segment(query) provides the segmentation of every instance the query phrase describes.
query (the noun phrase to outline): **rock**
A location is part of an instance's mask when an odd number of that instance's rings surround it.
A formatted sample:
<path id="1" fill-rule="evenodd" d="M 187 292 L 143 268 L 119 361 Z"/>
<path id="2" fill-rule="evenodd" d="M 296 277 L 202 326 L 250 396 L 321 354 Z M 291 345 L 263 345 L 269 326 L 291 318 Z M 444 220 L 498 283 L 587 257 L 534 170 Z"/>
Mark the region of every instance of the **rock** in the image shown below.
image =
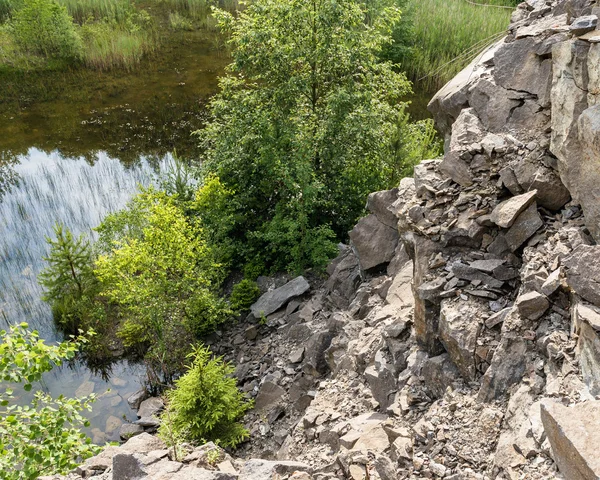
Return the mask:
<path id="1" fill-rule="evenodd" d="M 120 447 L 122 451 L 133 453 L 148 453 L 155 450 L 162 450 L 167 448 L 165 443 L 159 438 L 144 432 L 133 437 Z"/>
<path id="2" fill-rule="evenodd" d="M 134 424 L 139 425 L 146 428 L 156 428 L 161 425 L 160 424 L 160 420 L 158 418 L 154 417 L 143 417 L 134 422 Z"/>
<path id="3" fill-rule="evenodd" d="M 381 411 L 385 411 L 389 405 L 393 402 L 393 397 L 396 391 L 396 377 L 392 368 L 385 364 L 380 364 L 379 366 L 375 365 L 370 366 L 365 370 L 364 375 L 369 385 L 374 398 L 378 402 Z"/>
<path id="4" fill-rule="evenodd" d="M 376 215 L 377 219 L 382 223 L 394 229 L 397 228 L 398 219 L 394 213 L 389 208 L 398 198 L 399 189 L 394 187 L 394 189 L 376 192 L 369 194 L 367 201 L 367 208 L 371 213 Z"/>
<path id="5" fill-rule="evenodd" d="M 266 293 L 259 298 L 250 308 L 253 315 L 257 318 L 269 315 L 286 305 L 290 300 L 307 292 L 310 288 L 310 286 L 304 277 L 300 276 L 282 286 Z"/>
<path id="6" fill-rule="evenodd" d="M 543 226 L 543 222 L 537 210 L 537 205 L 533 202 L 517 219 L 505 235 L 505 239 L 511 251 L 515 251 L 536 232 L 539 228 Z"/>
<path id="7" fill-rule="evenodd" d="M 569 27 L 569 30 L 575 35 L 579 36 L 596 29 L 598 22 L 598 18 L 595 14 L 575 18 Z"/>
<path id="8" fill-rule="evenodd" d="M 427 359 L 424 365 L 421 373 L 423 377 L 426 388 L 430 391 L 434 398 L 442 398 L 448 387 L 453 387 L 460 377 L 460 373 L 453 362 L 447 352 L 441 355 Z"/>
<path id="9" fill-rule="evenodd" d="M 142 401 L 149 397 L 149 396 L 148 392 L 144 389 L 140 389 L 129 397 L 127 398 L 127 402 L 132 410 L 138 410 Z"/>
<path id="10" fill-rule="evenodd" d="M 330 265 L 335 265 L 330 274 L 329 278 L 326 282 L 324 287 L 326 292 L 334 303 L 339 308 L 347 308 L 355 295 L 361 280 L 360 265 L 357 257 L 352 248 L 348 248 L 339 255 Z"/>
<path id="11" fill-rule="evenodd" d="M 140 407 L 137 413 L 139 418 L 146 417 L 150 417 L 155 416 L 164 409 L 164 403 L 161 398 L 155 397 L 151 397 L 141 402 Z"/>
<path id="12" fill-rule="evenodd" d="M 285 395 L 286 391 L 281 387 L 275 383 L 271 381 L 265 381 L 261 386 L 258 394 L 255 401 L 255 409 L 260 411 L 265 409 L 279 402 L 280 399 Z"/>
<path id="13" fill-rule="evenodd" d="M 106 418 L 104 431 L 108 434 L 110 434 L 114 432 L 119 429 L 124 422 L 119 418 L 113 415 L 111 415 L 107 419 Z"/>
<path id="14" fill-rule="evenodd" d="M 452 361 L 467 380 L 472 380 L 475 376 L 475 365 L 474 361 L 475 349 L 477 345 L 477 338 L 479 331 L 479 324 L 477 321 L 479 309 L 475 303 L 465 304 L 462 302 L 455 302 L 444 300 L 442 304 L 440 312 L 439 327 L 439 337 L 442 343 L 445 347 Z"/>
<path id="15" fill-rule="evenodd" d="M 305 348 L 303 347 L 299 347 L 291 352 L 288 358 L 291 363 L 301 363 L 304 357 Z"/>
<path id="16" fill-rule="evenodd" d="M 484 135 L 484 127 L 476 114 L 475 110 L 471 108 L 468 108 L 461 111 L 452 128 L 449 151 L 457 150 L 456 151 L 464 150 L 466 146 L 480 141 Z"/>
<path id="17" fill-rule="evenodd" d="M 489 259 L 485 260 L 480 260 L 474 261 L 469 263 L 469 266 L 483 272 L 489 273 L 493 273 L 497 268 L 505 263 L 505 260 L 499 259 Z"/>
<path id="18" fill-rule="evenodd" d="M 400 436 L 395 439 L 391 446 L 391 456 L 392 460 L 401 464 L 408 464 L 412 462 L 413 454 L 413 443 L 412 438 Z"/>
<path id="19" fill-rule="evenodd" d="M 274 480 L 281 477 L 298 471 L 303 472 L 311 473 L 313 469 L 308 465 L 303 463 L 290 461 L 271 461 L 259 459 L 252 459 L 244 463 L 239 475 L 239 480 Z"/>
<path id="20" fill-rule="evenodd" d="M 258 334 L 258 329 L 256 325 L 251 325 L 245 329 L 244 334 L 246 340 L 254 340 L 257 338 Z"/>
<path id="21" fill-rule="evenodd" d="M 550 306 L 550 304 L 547 298 L 544 294 L 532 291 L 528 293 L 520 295 L 515 302 L 519 312 L 522 316 L 531 320 L 536 320 L 542 316 Z"/>
<path id="22" fill-rule="evenodd" d="M 466 163 L 462 160 L 457 152 L 450 151 L 445 155 L 443 160 L 439 165 L 439 170 L 461 186 L 466 187 L 473 185 L 473 178 Z"/>
<path id="23" fill-rule="evenodd" d="M 483 402 L 491 402 L 507 392 L 509 387 L 521 381 L 525 371 L 527 346 L 526 342 L 522 337 L 515 334 L 508 334 L 503 337 L 495 352 L 490 366 L 485 373 L 482 379 L 481 386 L 478 396 L 478 401 Z"/>
<path id="24" fill-rule="evenodd" d="M 119 435 L 122 440 L 127 440 L 130 438 L 143 432 L 144 430 L 143 425 L 126 423 L 120 426 Z"/>
<path id="25" fill-rule="evenodd" d="M 75 396 L 79 398 L 86 397 L 92 394 L 94 390 L 95 386 L 94 382 L 88 380 L 83 382 L 82 383 L 77 389 L 75 393 Z"/>
<path id="26" fill-rule="evenodd" d="M 570 408 L 556 403 L 542 402 L 541 407 L 541 416 L 545 432 L 552 447 L 553 456 L 561 473 L 569 480 L 594 480 L 600 477 L 600 457 L 597 453 L 597 447 L 600 442 L 600 401 L 592 401 L 583 403 Z"/>
<path id="27" fill-rule="evenodd" d="M 472 281 L 478 281 L 492 288 L 501 288 L 505 282 L 496 279 L 484 273 L 477 269 L 459 262 L 452 263 L 452 272 L 457 278 Z"/>
<path id="28" fill-rule="evenodd" d="M 359 260 L 362 269 L 366 271 L 390 262 L 394 256 L 395 250 L 399 239 L 397 230 L 379 221 L 376 215 L 370 214 L 359 221 L 349 234 L 352 244 L 356 250 Z"/>
<path id="29" fill-rule="evenodd" d="M 485 322 L 486 328 L 490 329 L 501 323 L 503 323 L 509 313 L 512 309 L 508 307 L 497 312 L 489 317 Z"/>
<path id="30" fill-rule="evenodd" d="M 396 468 L 392 462 L 387 456 L 382 455 L 375 458 L 374 464 L 375 468 L 381 480 L 396 480 L 397 478 Z"/>
<path id="31" fill-rule="evenodd" d="M 353 445 L 352 451 L 357 451 L 379 453 L 383 452 L 389 448 L 390 444 L 388 436 L 382 425 L 371 429 L 361 435 L 357 442 Z"/>
<path id="32" fill-rule="evenodd" d="M 559 268 L 552 272 L 547 278 L 544 282 L 541 287 L 541 292 L 545 295 L 549 297 L 560 287 L 561 283 L 561 269 Z"/>
<path id="33" fill-rule="evenodd" d="M 175 473 L 167 476 L 168 480 L 238 480 L 238 476 L 233 474 L 208 470 L 191 466 L 185 466 Z M 247 477 L 249 479 L 256 480 L 260 477 Z M 263 477 L 267 479 L 272 477 Z"/>
<path id="34" fill-rule="evenodd" d="M 520 214 L 526 210 L 534 201 L 537 194 L 537 190 L 533 190 L 521 195 L 515 196 L 497 205 L 492 212 L 491 217 L 491 221 L 503 228 L 510 228 Z"/>
<path id="35" fill-rule="evenodd" d="M 119 453 L 114 456 L 112 460 L 112 480 L 136 480 L 147 476 L 147 472 L 143 463 L 139 459 L 140 454 Z"/>
<path id="36" fill-rule="evenodd" d="M 579 354 L 579 361 L 581 365 L 581 369 L 584 382 L 593 396 L 600 396 L 600 310 L 596 308 L 583 304 L 583 302 L 576 302 L 572 309 L 573 326 L 575 333 L 578 337 L 577 347 Z"/>
<path id="37" fill-rule="evenodd" d="M 566 269 L 567 283 L 576 293 L 589 302 L 600 307 L 600 246 L 579 245 L 572 253 L 564 258 L 562 262 Z"/>
<path id="38" fill-rule="evenodd" d="M 539 205 L 552 211 L 560 210 L 571 198 L 569 190 L 565 187 L 557 173 L 554 170 L 543 165 L 528 161 L 527 159 L 516 166 L 515 173 L 521 188 L 527 191 L 537 190 L 536 201 Z"/>

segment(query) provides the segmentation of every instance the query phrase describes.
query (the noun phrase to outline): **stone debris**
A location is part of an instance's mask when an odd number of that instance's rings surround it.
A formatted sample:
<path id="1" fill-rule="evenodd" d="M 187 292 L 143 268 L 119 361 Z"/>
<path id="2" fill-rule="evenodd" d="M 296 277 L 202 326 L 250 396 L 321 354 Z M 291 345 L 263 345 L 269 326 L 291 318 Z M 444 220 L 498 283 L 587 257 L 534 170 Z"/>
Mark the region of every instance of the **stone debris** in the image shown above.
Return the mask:
<path id="1" fill-rule="evenodd" d="M 256 318 L 269 315 L 275 312 L 286 305 L 290 300 L 307 292 L 311 287 L 304 277 L 300 276 L 282 286 L 266 293 L 259 298 L 251 307 L 251 311 Z"/>

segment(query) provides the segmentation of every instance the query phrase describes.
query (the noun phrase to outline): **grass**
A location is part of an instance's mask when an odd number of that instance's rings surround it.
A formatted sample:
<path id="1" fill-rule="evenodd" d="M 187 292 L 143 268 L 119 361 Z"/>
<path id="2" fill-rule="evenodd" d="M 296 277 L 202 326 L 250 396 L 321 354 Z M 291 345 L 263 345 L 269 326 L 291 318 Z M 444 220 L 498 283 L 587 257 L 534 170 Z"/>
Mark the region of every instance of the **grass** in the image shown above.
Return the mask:
<path id="1" fill-rule="evenodd" d="M 84 41 L 84 48 L 83 61 L 88 67 L 100 70 L 108 70 L 112 68 L 120 68 L 131 71 L 138 64 L 144 56 L 154 51 L 156 47 L 156 41 L 151 33 L 141 30 L 129 30 L 116 24 L 102 22 L 93 24 L 87 24 L 82 27 L 82 34 Z"/>
<path id="2" fill-rule="evenodd" d="M 412 20 L 414 40 L 411 58 L 403 65 L 409 78 L 421 88 L 431 92 L 440 88 L 470 62 L 485 46 L 502 37 L 509 23 L 511 10 L 498 8 L 472 5 L 464 0 L 409 0 L 406 15 Z M 515 2 L 511 0 L 476 0 L 482 3 L 510 6 L 514 8 Z"/>
<path id="3" fill-rule="evenodd" d="M 131 0 L 56 0 L 61 4 L 66 6 L 67 10 L 77 23 L 81 25 L 90 20 L 103 20 L 114 21 L 118 23 L 124 23 L 133 12 L 135 12 L 135 7 Z"/>

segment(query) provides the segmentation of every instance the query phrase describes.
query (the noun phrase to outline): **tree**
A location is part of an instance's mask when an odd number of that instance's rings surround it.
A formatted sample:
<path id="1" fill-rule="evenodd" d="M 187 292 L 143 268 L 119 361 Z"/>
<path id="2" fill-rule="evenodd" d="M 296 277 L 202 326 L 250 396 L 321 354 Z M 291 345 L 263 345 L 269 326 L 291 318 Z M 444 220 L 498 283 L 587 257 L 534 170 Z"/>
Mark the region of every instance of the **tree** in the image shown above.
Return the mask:
<path id="1" fill-rule="evenodd" d="M 19 405 L 14 402 L 13 390 L 7 387 L 0 395 L 0 479 L 10 480 L 33 479 L 43 475 L 64 474 L 71 470 L 82 460 L 97 453 L 99 449 L 79 428 L 90 424 L 80 413 L 85 410 L 90 410 L 94 397 L 71 399 L 60 396 L 55 399 L 39 390 L 29 405 Z M 36 331 L 29 331 L 27 323 L 22 323 L 0 332 L 0 376 L 4 382 L 23 384 L 24 391 L 31 391 L 33 382 L 41 380 L 43 374 L 64 361 L 72 359 L 78 349 L 88 339 L 81 337 L 74 342 L 66 342 L 53 346 L 45 344 Z"/>
<path id="2" fill-rule="evenodd" d="M 50 254 L 43 259 L 48 263 L 46 267 L 39 276 L 39 280 L 44 289 L 43 299 L 51 304 L 55 320 L 67 333 L 73 334 L 82 328 L 88 329 L 90 326 L 87 320 L 93 309 L 91 305 L 97 292 L 98 283 L 93 272 L 93 260 L 91 248 L 88 240 L 82 235 L 76 238 L 69 229 L 60 224 L 56 224 L 53 229 L 57 239 L 45 238 L 50 246 Z"/>
<path id="3" fill-rule="evenodd" d="M 217 176 L 227 189 L 233 192 L 226 215 L 235 219 L 228 235 L 236 240 L 241 261 L 251 262 L 257 258 L 269 267 L 295 269 L 324 263 L 335 250 L 336 240 L 343 238 L 362 213 L 368 193 L 395 185 L 399 179 L 391 140 L 399 127 L 398 118 L 405 106 L 400 100 L 411 88 L 404 76 L 394 71 L 391 64 L 377 59 L 382 47 L 390 42 L 393 27 L 399 20 L 399 11 L 392 0 L 255 0 L 236 16 L 215 9 L 220 26 L 228 33 L 233 57 L 227 76 L 220 81 L 221 91 L 211 102 L 212 119 L 201 134 L 206 151 L 205 170 Z"/>
<path id="4" fill-rule="evenodd" d="M 188 356 L 193 360 L 187 372 L 175 382 L 175 388 L 167 393 L 167 410 L 162 416 L 163 421 L 159 429 L 159 435 L 169 444 L 175 447 L 174 443 L 181 440 L 198 442 L 207 441 L 214 441 L 224 446 L 235 446 L 248 437 L 248 431 L 238 422 L 252 405 L 237 387 L 235 378 L 231 377 L 234 368 L 223 361 L 221 357 L 211 357 L 210 349 L 198 344 Z"/>

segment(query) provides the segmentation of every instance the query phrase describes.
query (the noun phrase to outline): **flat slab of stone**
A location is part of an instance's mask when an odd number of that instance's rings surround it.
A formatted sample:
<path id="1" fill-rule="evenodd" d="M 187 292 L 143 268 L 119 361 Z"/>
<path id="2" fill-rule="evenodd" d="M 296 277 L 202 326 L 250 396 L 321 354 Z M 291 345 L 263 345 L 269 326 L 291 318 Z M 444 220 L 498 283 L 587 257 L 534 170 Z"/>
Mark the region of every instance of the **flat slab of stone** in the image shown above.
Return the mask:
<path id="1" fill-rule="evenodd" d="M 598 455 L 598 447 L 600 443 L 600 401 L 593 401 L 580 404 L 570 408 L 557 403 L 541 402 L 541 416 L 544 429 L 552 448 L 559 471 L 569 480 L 595 480 L 600 478 L 600 455 Z"/>
<path id="2" fill-rule="evenodd" d="M 519 248 L 532 236 L 536 233 L 539 228 L 543 226 L 543 221 L 538 213 L 536 203 L 532 203 L 517 219 L 507 233 L 506 231 L 505 239 L 510 249 L 514 252 Z"/>
<path id="3" fill-rule="evenodd" d="M 150 417 L 155 416 L 164 409 L 164 404 L 163 400 L 158 397 L 151 397 L 141 402 L 140 407 L 138 411 L 138 417 Z"/>
<path id="4" fill-rule="evenodd" d="M 537 190 L 533 190 L 524 194 L 515 196 L 501 203 L 495 207 L 491 214 L 491 221 L 503 228 L 510 228 L 521 213 L 525 211 L 533 202 L 537 193 Z"/>
<path id="5" fill-rule="evenodd" d="M 457 152 L 451 152 L 453 151 L 447 153 L 442 161 L 439 165 L 439 170 L 461 186 L 466 187 L 473 185 L 473 178 L 466 163 L 462 160 Z"/>
<path id="6" fill-rule="evenodd" d="M 595 15 L 589 15 L 585 16 L 579 17 L 573 21 L 569 27 L 569 30 L 575 35 L 582 35 L 588 32 L 595 30 L 598 23 L 598 17 Z"/>
<path id="7" fill-rule="evenodd" d="M 250 308 L 253 315 L 257 318 L 268 315 L 278 310 L 284 306 L 292 299 L 305 293 L 310 289 L 310 285 L 303 276 L 299 276 L 282 286 L 266 293 L 259 298 Z"/>
<path id="8" fill-rule="evenodd" d="M 600 307 L 600 246 L 579 245 L 570 255 L 564 258 L 562 264 L 566 267 L 567 283 L 576 293 L 589 302 Z"/>
<path id="9" fill-rule="evenodd" d="M 264 480 L 276 478 L 298 471 L 312 473 L 312 468 L 308 465 L 303 463 L 290 461 L 271 461 L 259 459 L 251 459 L 245 463 L 240 472 L 239 480 Z"/>
<path id="10" fill-rule="evenodd" d="M 261 410 L 266 408 L 276 403 L 282 398 L 285 393 L 284 389 L 276 384 L 270 381 L 266 381 L 261 387 L 255 401 L 255 406 L 256 410 Z"/>

